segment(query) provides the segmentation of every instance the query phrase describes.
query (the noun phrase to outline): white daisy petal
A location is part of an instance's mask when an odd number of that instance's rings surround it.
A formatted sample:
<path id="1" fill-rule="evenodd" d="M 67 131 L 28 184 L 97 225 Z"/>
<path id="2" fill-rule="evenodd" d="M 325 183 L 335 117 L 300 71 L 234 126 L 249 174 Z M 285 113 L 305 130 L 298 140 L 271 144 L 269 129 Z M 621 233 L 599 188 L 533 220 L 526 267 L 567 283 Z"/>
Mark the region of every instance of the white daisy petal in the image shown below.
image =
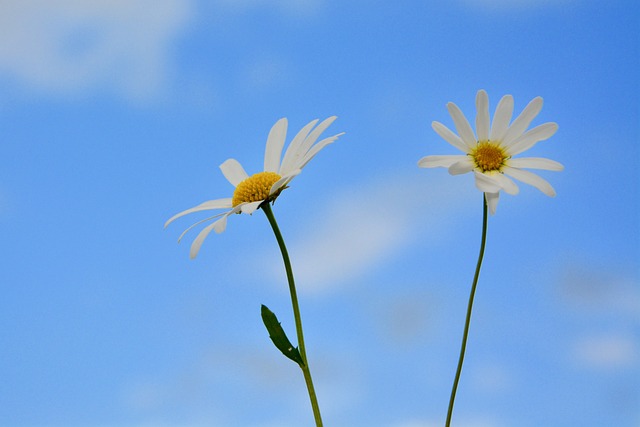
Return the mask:
<path id="1" fill-rule="evenodd" d="M 302 144 L 304 142 L 312 128 L 317 124 L 318 120 L 317 119 L 310 122 L 301 129 L 296 135 L 292 141 L 289 145 L 286 151 L 281 165 L 278 173 L 281 175 L 287 174 L 293 167 L 296 158 Z"/>
<path id="2" fill-rule="evenodd" d="M 179 237 L 178 239 L 178 243 L 180 243 L 182 239 L 190 230 L 203 223 L 219 217 L 226 214 L 226 212 L 225 212 L 209 217 L 197 222 L 189 227 L 185 230 L 183 232 Z"/>
<path id="3" fill-rule="evenodd" d="M 288 123 L 286 118 L 283 118 L 278 120 L 271 129 L 266 143 L 264 159 L 264 171 L 275 172 L 279 172 L 280 160 L 286 136 Z"/>
<path id="4" fill-rule="evenodd" d="M 255 201 L 257 202 L 243 203 L 240 208 L 240 211 L 245 214 L 251 214 L 265 201 Z"/>
<path id="5" fill-rule="evenodd" d="M 517 158 L 515 159 L 510 159 L 507 163 L 507 165 L 512 167 L 519 168 L 537 169 L 555 171 L 562 171 L 565 167 L 560 163 L 551 159 L 541 158 Z"/>
<path id="6" fill-rule="evenodd" d="M 337 116 L 331 116 L 320 123 L 303 141 L 298 149 L 294 154 L 292 162 L 294 162 L 288 166 L 292 169 L 302 169 L 301 165 L 313 145 L 319 137 L 337 118 Z M 344 133 L 335 136 L 336 138 Z M 283 171 L 281 175 L 287 172 Z"/>
<path id="7" fill-rule="evenodd" d="M 433 155 L 431 156 L 426 156 L 418 161 L 418 166 L 424 168 L 444 167 L 448 168 L 455 163 L 459 162 L 468 157 L 465 155 Z"/>
<path id="8" fill-rule="evenodd" d="M 512 116 L 514 105 L 513 97 L 510 95 L 505 95 L 499 102 L 494 115 L 489 138 L 492 141 L 498 142 L 502 140 L 507 131 Z"/>
<path id="9" fill-rule="evenodd" d="M 469 153 L 469 147 L 454 133 L 444 125 L 440 122 L 434 121 L 432 123 L 432 127 L 436 133 L 440 136 L 446 141 L 453 146 L 457 148 L 461 151 L 465 153 Z"/>
<path id="10" fill-rule="evenodd" d="M 538 142 L 549 138 L 558 130 L 558 125 L 552 122 L 548 122 L 531 129 L 515 140 L 507 149 L 509 155 L 514 156 L 533 147 Z"/>
<path id="11" fill-rule="evenodd" d="M 219 167 L 227 180 L 235 187 L 241 182 L 249 177 L 249 176 L 244 169 L 240 163 L 236 159 L 231 158 L 222 163 Z"/>
<path id="12" fill-rule="evenodd" d="M 498 202 L 499 200 L 499 193 L 488 193 L 484 192 L 485 198 L 489 211 L 491 215 L 494 215 L 496 211 Z"/>
<path id="13" fill-rule="evenodd" d="M 337 134 L 331 137 L 323 139 L 312 147 L 305 155 L 300 162 L 296 165 L 296 169 L 301 169 L 326 146 L 336 141 L 340 136 L 344 135 L 344 131 L 343 133 Z"/>
<path id="14" fill-rule="evenodd" d="M 190 258 L 195 259 L 204 241 L 211 231 L 214 231 L 218 234 L 222 233 L 226 228 L 227 222 L 227 218 L 232 214 L 239 212 L 240 207 L 236 206 L 231 210 L 223 214 L 222 217 L 202 230 L 194 240 L 191 246 L 190 251 Z"/>
<path id="15" fill-rule="evenodd" d="M 470 125 L 468 121 L 462 112 L 456 104 L 452 102 L 447 103 L 447 108 L 454 122 L 454 124 L 459 135 L 463 142 L 470 148 L 476 146 L 477 140 Z"/>
<path id="16" fill-rule="evenodd" d="M 177 219 L 183 216 L 191 213 L 200 211 L 217 209 L 230 208 L 232 207 L 232 198 L 222 198 L 224 199 L 219 199 L 208 201 L 194 207 L 181 212 L 175 215 L 165 222 L 164 226 L 165 228 L 172 222 Z"/>
<path id="17" fill-rule="evenodd" d="M 499 192 L 502 188 L 499 182 L 491 176 L 476 171 L 474 172 L 475 178 L 475 183 L 477 188 L 482 192 L 495 193 Z"/>
<path id="18" fill-rule="evenodd" d="M 498 181 L 503 190 L 508 194 L 512 195 L 516 195 L 519 193 L 519 189 L 515 182 L 503 174 L 498 173 L 492 176 L 496 181 Z"/>
<path id="19" fill-rule="evenodd" d="M 490 124 L 489 111 L 489 104 L 487 92 L 483 90 L 477 91 L 476 102 L 477 113 L 476 120 L 476 127 L 477 137 L 478 141 L 485 141 L 489 139 L 489 128 Z"/>
<path id="20" fill-rule="evenodd" d="M 465 158 L 453 164 L 448 168 L 448 172 L 452 175 L 457 175 L 464 174 L 470 172 L 474 169 L 475 165 L 471 159 L 467 156 L 463 156 Z"/>
<path id="21" fill-rule="evenodd" d="M 541 191 L 548 196 L 553 197 L 557 194 L 556 193 L 552 186 L 545 180 L 539 176 L 531 172 L 515 168 L 509 167 L 504 167 L 504 173 L 509 175 L 516 179 L 525 183 L 533 186 Z"/>
<path id="22" fill-rule="evenodd" d="M 507 131 L 502 141 L 502 145 L 505 147 L 509 147 L 513 141 L 521 136 L 534 118 L 538 115 L 542 108 L 543 100 L 541 97 L 536 97 L 528 104 L 522 112 L 513 122 Z"/>

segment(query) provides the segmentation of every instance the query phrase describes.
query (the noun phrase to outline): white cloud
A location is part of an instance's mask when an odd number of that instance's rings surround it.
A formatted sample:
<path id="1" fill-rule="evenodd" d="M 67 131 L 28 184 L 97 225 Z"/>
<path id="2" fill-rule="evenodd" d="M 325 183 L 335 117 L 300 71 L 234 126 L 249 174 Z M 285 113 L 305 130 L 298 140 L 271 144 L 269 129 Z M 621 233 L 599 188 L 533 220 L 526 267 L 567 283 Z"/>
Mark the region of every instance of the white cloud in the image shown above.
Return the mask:
<path id="1" fill-rule="evenodd" d="M 191 0 L 96 0 L 88 2 L 71 0 L 24 0 L 0 3 L 0 26 L 2 33 L 0 40 L 0 74 L 11 78 L 37 93 L 80 93 L 105 86 L 118 92 L 133 100 L 143 100 L 157 95 L 167 80 L 168 57 L 171 43 L 184 27 L 190 14 Z"/>
<path id="2" fill-rule="evenodd" d="M 447 183 L 436 181 L 419 172 L 412 174 L 406 174 L 378 179 L 365 185 L 360 185 L 357 189 L 349 188 L 338 194 L 318 213 L 319 217 L 308 222 L 314 225 L 306 229 L 304 234 L 295 238 L 290 245 L 290 252 L 294 254 L 295 272 L 302 292 L 330 291 L 341 285 L 361 277 L 420 239 L 435 244 L 443 238 L 470 204 L 477 192 L 467 180 L 447 178 Z M 281 263 L 275 262 L 269 264 L 273 275 L 281 277 Z M 275 258 L 261 254 L 260 259 L 272 260 Z"/>
<path id="3" fill-rule="evenodd" d="M 584 338 L 575 342 L 573 346 L 573 353 L 575 361 L 581 366 L 590 368 L 603 369 L 617 369 L 630 367 L 638 362 L 640 354 L 637 343 L 633 336 L 618 333 L 610 335 L 597 335 Z"/>

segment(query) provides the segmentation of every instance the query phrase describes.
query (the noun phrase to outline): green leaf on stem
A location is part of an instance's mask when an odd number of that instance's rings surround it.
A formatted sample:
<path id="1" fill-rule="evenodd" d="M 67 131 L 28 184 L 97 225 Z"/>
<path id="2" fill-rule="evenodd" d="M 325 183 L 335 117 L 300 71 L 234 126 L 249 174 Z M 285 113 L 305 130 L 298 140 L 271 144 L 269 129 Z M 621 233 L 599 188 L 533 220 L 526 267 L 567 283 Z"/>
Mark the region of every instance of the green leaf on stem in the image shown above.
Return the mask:
<path id="1" fill-rule="evenodd" d="M 299 352 L 298 348 L 293 346 L 293 345 L 287 337 L 282 327 L 275 314 L 264 305 L 261 305 L 261 316 L 264 324 L 274 345 L 288 358 L 292 360 L 302 367 L 304 366 L 304 362 Z"/>

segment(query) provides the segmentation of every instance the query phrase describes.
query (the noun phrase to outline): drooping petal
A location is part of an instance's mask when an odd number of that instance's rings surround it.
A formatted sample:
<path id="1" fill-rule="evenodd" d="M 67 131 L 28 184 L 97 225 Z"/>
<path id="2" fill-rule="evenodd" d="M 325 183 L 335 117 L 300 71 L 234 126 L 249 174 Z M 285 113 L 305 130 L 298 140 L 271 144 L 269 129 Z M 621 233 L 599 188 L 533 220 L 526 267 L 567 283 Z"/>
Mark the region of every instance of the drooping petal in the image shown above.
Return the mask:
<path id="1" fill-rule="evenodd" d="M 543 192 L 546 196 L 554 197 L 556 193 L 551 184 L 539 176 L 531 172 L 524 170 L 514 168 L 510 167 L 504 167 L 504 173 L 509 175 L 516 179 L 525 183 L 533 186 Z"/>
<path id="2" fill-rule="evenodd" d="M 244 169 L 240 163 L 236 159 L 231 158 L 222 163 L 219 167 L 227 180 L 235 187 L 241 182 L 249 177 L 249 176 Z"/>
<path id="3" fill-rule="evenodd" d="M 240 211 L 245 214 L 252 214 L 264 201 L 262 200 L 260 201 L 251 202 L 247 203 L 243 203 L 240 207 Z"/>
<path id="4" fill-rule="evenodd" d="M 489 102 L 487 93 L 483 90 L 478 90 L 476 98 L 476 107 L 477 111 L 476 122 L 476 127 L 477 137 L 478 141 L 485 141 L 489 139 L 489 128 L 490 124 L 489 111 Z"/>
<path id="5" fill-rule="evenodd" d="M 497 173 L 492 176 L 500 185 L 505 192 L 511 195 L 515 195 L 519 193 L 519 189 L 515 182 L 503 174 Z"/>
<path id="6" fill-rule="evenodd" d="M 489 138 L 492 141 L 498 142 L 502 140 L 507 131 L 512 116 L 514 105 L 513 97 L 510 95 L 505 95 L 499 102 L 494 115 Z"/>
<path id="7" fill-rule="evenodd" d="M 317 123 L 319 119 L 317 119 L 310 122 L 301 129 L 296 135 L 292 141 L 289 145 L 285 153 L 280 169 L 278 173 L 281 175 L 285 175 L 288 171 L 292 169 L 296 158 L 296 155 L 311 130 Z"/>
<path id="8" fill-rule="evenodd" d="M 487 192 L 484 193 L 488 208 L 491 215 L 494 215 L 496 211 L 498 202 L 499 200 L 499 193 L 486 193 Z"/>
<path id="9" fill-rule="evenodd" d="M 470 125 L 468 121 L 462 112 L 457 105 L 452 102 L 447 103 L 447 108 L 454 122 L 456 129 L 461 140 L 470 148 L 476 146 L 477 140 Z M 468 152 L 468 150 L 464 150 L 462 151 Z"/>
<path id="10" fill-rule="evenodd" d="M 558 125 L 552 122 L 548 122 L 531 129 L 515 140 L 512 143 L 507 149 L 509 155 L 514 156 L 533 147 L 537 142 L 548 139 L 557 131 Z"/>
<path id="11" fill-rule="evenodd" d="M 512 167 L 519 168 L 537 169 L 555 171 L 560 171 L 564 170 L 564 166 L 560 163 L 556 161 L 550 159 L 544 158 L 517 158 L 515 159 L 511 159 L 507 161 L 507 165 Z"/>
<path id="12" fill-rule="evenodd" d="M 264 171 L 275 172 L 279 172 L 281 154 L 285 142 L 287 130 L 287 125 L 288 123 L 286 118 L 279 119 L 271 129 L 266 143 L 264 159 Z"/>
<path id="13" fill-rule="evenodd" d="M 474 169 L 475 165 L 473 161 L 467 156 L 463 156 L 464 158 L 457 162 L 453 164 L 448 168 L 448 172 L 452 175 L 457 175 L 464 174 L 470 172 Z"/>
<path id="14" fill-rule="evenodd" d="M 522 112 L 513 122 L 507 131 L 502 141 L 502 146 L 508 147 L 512 142 L 523 134 L 534 118 L 538 115 L 542 108 L 543 100 L 541 97 L 536 97 L 528 104 Z"/>
<path id="15" fill-rule="evenodd" d="M 230 208 L 232 207 L 232 198 L 222 198 L 224 199 L 219 199 L 208 201 L 194 207 L 181 212 L 175 215 L 168 220 L 166 222 L 164 226 L 165 228 L 172 222 L 178 218 L 191 213 L 200 211 L 217 209 Z"/>
<path id="16" fill-rule="evenodd" d="M 418 166 L 424 168 L 444 167 L 448 168 L 455 163 L 459 162 L 463 160 L 469 156 L 463 155 L 432 155 L 430 156 L 426 156 L 418 161 Z"/>
<path id="17" fill-rule="evenodd" d="M 292 169 L 300 169 L 304 166 L 303 163 L 307 163 L 304 160 L 314 144 L 322 133 L 337 119 L 337 116 L 331 116 L 323 121 L 314 129 L 311 132 L 300 145 L 296 152 L 293 153 L 292 163 L 288 166 L 287 170 L 281 170 L 280 176 L 286 174 Z M 344 133 L 333 136 L 336 138 Z"/>
<path id="18" fill-rule="evenodd" d="M 440 136 L 447 142 L 464 153 L 468 153 L 470 150 L 468 146 L 454 133 L 444 125 L 440 122 L 434 121 L 432 123 L 432 127 L 436 133 Z"/>
<path id="19" fill-rule="evenodd" d="M 477 188 L 482 192 L 495 193 L 499 192 L 502 188 L 499 182 L 492 176 L 484 174 L 480 172 L 474 171 L 475 179 L 475 183 Z"/>
<path id="20" fill-rule="evenodd" d="M 182 239 L 190 230 L 203 223 L 219 217 L 226 214 L 226 212 L 224 212 L 204 219 L 195 223 L 182 232 L 178 239 L 179 244 Z"/>
<path id="21" fill-rule="evenodd" d="M 301 169 L 326 146 L 336 141 L 340 136 L 344 135 L 344 132 L 335 135 L 331 137 L 326 138 L 322 140 L 313 146 L 305 155 L 300 162 L 296 165 L 296 169 Z"/>
<path id="22" fill-rule="evenodd" d="M 231 210 L 223 214 L 220 219 L 211 224 L 203 229 L 194 240 L 191 246 L 190 251 L 190 258 L 195 259 L 204 241 L 210 233 L 211 231 L 215 231 L 218 234 L 222 233 L 226 228 L 227 223 L 227 219 L 231 214 L 238 213 L 240 209 L 240 205 L 235 207 Z"/>

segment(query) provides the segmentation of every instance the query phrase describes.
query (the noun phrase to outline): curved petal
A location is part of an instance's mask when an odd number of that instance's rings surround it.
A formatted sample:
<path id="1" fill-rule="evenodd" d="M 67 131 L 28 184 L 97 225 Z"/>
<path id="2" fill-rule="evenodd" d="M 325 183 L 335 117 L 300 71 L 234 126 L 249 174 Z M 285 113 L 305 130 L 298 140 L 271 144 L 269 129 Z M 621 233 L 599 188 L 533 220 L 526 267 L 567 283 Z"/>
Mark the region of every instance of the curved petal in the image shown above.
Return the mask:
<path id="1" fill-rule="evenodd" d="M 227 180 L 235 187 L 241 182 L 249 177 L 249 176 L 244 169 L 240 163 L 236 159 L 231 158 L 222 163 L 219 167 Z"/>
<path id="2" fill-rule="evenodd" d="M 511 195 L 515 195 L 519 193 L 519 189 L 515 182 L 503 174 L 499 173 L 492 176 L 499 183 L 502 188 L 506 193 Z"/>
<path id="3" fill-rule="evenodd" d="M 489 111 L 489 102 L 487 93 L 483 90 L 478 90 L 476 98 L 476 107 L 477 111 L 476 120 L 476 127 L 477 137 L 478 141 L 485 141 L 489 139 L 489 128 L 490 124 Z"/>
<path id="4" fill-rule="evenodd" d="M 448 168 L 452 165 L 463 160 L 469 156 L 463 155 L 432 155 L 430 156 L 426 156 L 418 161 L 418 166 L 424 168 L 444 167 Z"/>
<path id="5" fill-rule="evenodd" d="M 290 169 L 300 169 L 304 166 L 303 163 L 307 163 L 304 160 L 312 148 L 313 145 L 319 137 L 337 118 L 337 116 L 331 116 L 320 123 L 316 128 L 312 130 L 308 137 L 307 136 L 293 155 L 292 164 L 288 165 Z M 288 170 L 281 170 L 280 175 L 285 175 L 290 171 Z M 336 138 L 344 133 L 333 136 L 332 138 Z"/>
<path id="6" fill-rule="evenodd" d="M 304 142 L 312 128 L 315 126 L 319 119 L 317 119 L 310 122 L 301 129 L 296 135 L 289 145 L 285 153 L 280 169 L 278 173 L 282 175 L 286 174 L 289 170 L 293 168 L 294 162 L 297 157 L 297 154 L 303 142 Z"/>
<path id="7" fill-rule="evenodd" d="M 516 118 L 508 129 L 502 141 L 502 145 L 506 147 L 510 146 L 512 142 L 523 134 L 534 118 L 538 115 L 542 108 L 543 100 L 541 97 L 536 97 L 527 105 L 520 115 Z"/>
<path id="8" fill-rule="evenodd" d="M 499 200 L 499 193 L 488 193 L 486 192 L 484 193 L 488 208 L 491 215 L 494 215 L 496 211 L 498 202 Z"/>
<path id="9" fill-rule="evenodd" d="M 502 140 L 507 131 L 512 116 L 514 104 L 512 95 L 505 95 L 499 102 L 494 115 L 489 138 L 492 141 L 498 142 Z"/>
<path id="10" fill-rule="evenodd" d="M 209 217 L 197 222 L 189 227 L 185 230 L 181 234 L 178 239 L 178 243 L 180 243 L 182 239 L 190 230 L 199 225 L 203 223 L 219 217 L 226 214 L 226 212 L 222 213 Z"/>
<path id="11" fill-rule="evenodd" d="M 248 203 L 244 203 L 240 205 L 240 211 L 245 214 L 251 214 L 264 202 L 262 199 L 261 201 L 257 201 Z"/>
<path id="12" fill-rule="evenodd" d="M 275 172 L 277 173 L 279 170 L 282 151 L 286 137 L 288 123 L 286 118 L 279 119 L 271 129 L 266 143 L 264 159 L 264 171 Z"/>
<path id="13" fill-rule="evenodd" d="M 482 173 L 476 171 L 474 172 L 475 178 L 475 183 L 477 188 L 481 191 L 487 193 L 498 193 L 502 188 L 499 182 L 492 176 L 486 175 Z"/>
<path id="14" fill-rule="evenodd" d="M 510 167 L 504 167 L 504 173 L 509 175 L 516 179 L 525 183 L 533 186 L 548 196 L 553 197 L 557 194 L 556 193 L 552 186 L 545 180 L 539 176 L 531 172 L 523 170 Z"/>
<path id="15" fill-rule="evenodd" d="M 464 156 L 465 158 L 453 164 L 448 168 L 448 172 L 452 175 L 457 175 L 464 174 L 470 172 L 474 169 L 475 165 L 473 161 L 467 156 Z"/>
<path id="16" fill-rule="evenodd" d="M 304 156 L 300 162 L 296 165 L 296 169 L 301 169 L 314 157 L 318 154 L 318 152 L 328 145 L 336 141 L 340 136 L 344 135 L 344 131 L 343 133 L 337 134 L 331 137 L 326 138 L 314 145 Z"/>
<path id="17" fill-rule="evenodd" d="M 210 233 L 211 231 L 215 231 L 218 235 L 226 229 L 227 219 L 229 215 L 239 212 L 240 205 L 235 207 L 231 210 L 223 214 L 222 217 L 202 230 L 198 235 L 192 244 L 190 250 L 190 258 L 195 259 L 204 241 Z"/>
<path id="18" fill-rule="evenodd" d="M 454 122 L 454 124 L 459 135 L 463 142 L 470 148 L 476 145 L 477 140 L 469 123 L 464 115 L 457 105 L 452 102 L 447 103 L 447 108 Z"/>
<path id="19" fill-rule="evenodd" d="M 514 159 L 507 160 L 507 165 L 512 167 L 519 168 L 539 169 L 544 170 L 557 171 L 561 171 L 565 168 L 562 164 L 553 160 L 544 158 L 518 158 Z"/>
<path id="20" fill-rule="evenodd" d="M 533 147 L 538 142 L 549 138 L 558 130 L 558 125 L 552 122 L 548 122 L 529 130 L 511 144 L 507 149 L 509 155 L 514 156 Z"/>
<path id="21" fill-rule="evenodd" d="M 172 222 L 176 219 L 191 213 L 200 211 L 217 209 L 228 208 L 232 208 L 232 198 L 222 198 L 224 199 L 219 199 L 208 201 L 194 207 L 181 212 L 175 215 L 168 220 L 166 222 L 164 226 L 165 228 Z"/>
<path id="22" fill-rule="evenodd" d="M 435 121 L 432 122 L 432 127 L 436 133 L 440 136 L 447 142 L 456 148 L 465 153 L 469 153 L 470 149 L 460 138 L 444 125 L 442 123 Z"/>

